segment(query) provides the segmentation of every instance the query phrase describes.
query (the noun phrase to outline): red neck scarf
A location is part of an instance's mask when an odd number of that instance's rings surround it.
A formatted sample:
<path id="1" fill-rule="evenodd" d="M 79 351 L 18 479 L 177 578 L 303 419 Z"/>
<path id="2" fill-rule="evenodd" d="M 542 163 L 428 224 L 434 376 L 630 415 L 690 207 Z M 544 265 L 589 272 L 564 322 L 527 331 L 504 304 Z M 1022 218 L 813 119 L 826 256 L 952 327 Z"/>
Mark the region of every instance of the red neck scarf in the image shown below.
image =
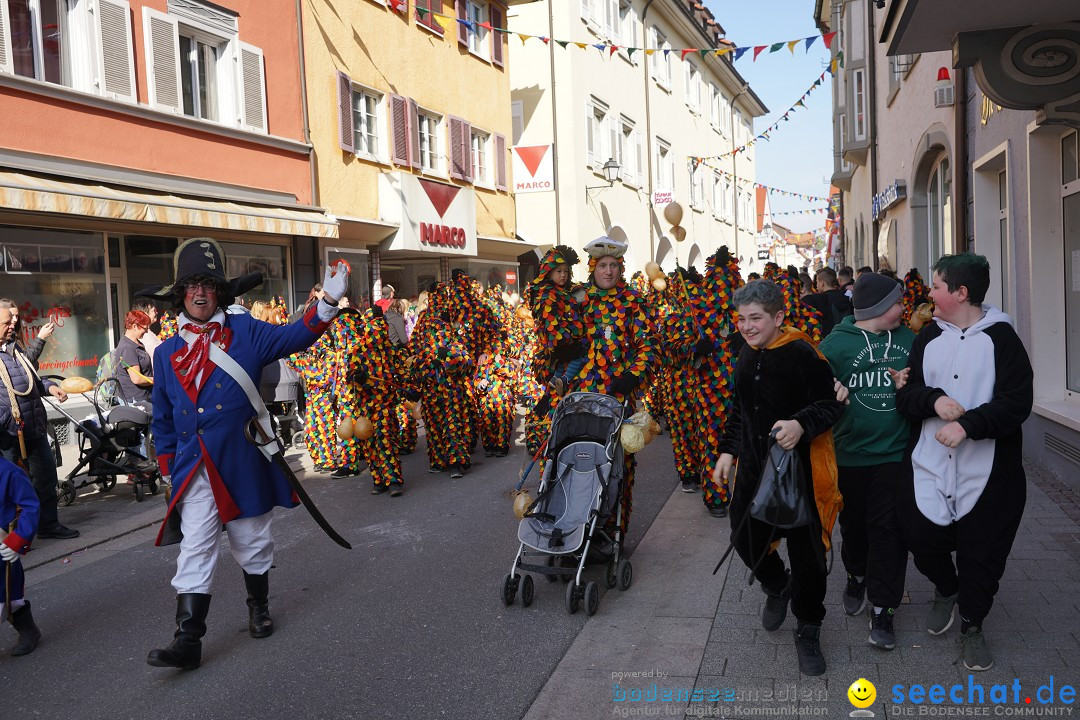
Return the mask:
<path id="1" fill-rule="evenodd" d="M 222 336 L 221 325 L 216 322 L 211 322 L 202 327 L 191 323 L 186 323 L 182 329 L 197 333 L 197 337 L 175 364 L 175 368 L 178 374 L 182 386 L 188 391 L 197 388 L 196 382 L 202 372 L 207 366 L 209 360 L 210 342 L 220 342 Z"/>

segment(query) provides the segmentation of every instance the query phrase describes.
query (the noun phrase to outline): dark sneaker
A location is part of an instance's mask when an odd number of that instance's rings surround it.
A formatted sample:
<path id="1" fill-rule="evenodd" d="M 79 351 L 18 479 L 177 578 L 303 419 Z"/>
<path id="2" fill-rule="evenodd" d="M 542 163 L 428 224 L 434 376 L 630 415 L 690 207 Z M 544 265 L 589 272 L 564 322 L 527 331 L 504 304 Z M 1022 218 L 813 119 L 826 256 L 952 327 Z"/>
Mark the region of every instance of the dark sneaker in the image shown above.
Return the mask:
<path id="1" fill-rule="evenodd" d="M 804 674 L 810 676 L 820 676 L 826 671 L 826 664 L 820 646 L 820 626 L 800 623 L 794 631 L 794 636 L 800 671 Z"/>
<path id="2" fill-rule="evenodd" d="M 886 650 L 892 650 L 895 646 L 895 635 L 893 627 L 894 610 L 890 608 L 886 608 L 878 612 L 872 612 L 871 619 L 869 641 L 869 645 Z"/>
<path id="3" fill-rule="evenodd" d="M 390 488 L 384 485 L 376 485 L 372 488 L 371 493 L 373 495 L 377 495 L 381 494 L 385 492 Z"/>
<path id="4" fill-rule="evenodd" d="M 489 458 L 494 456 L 494 451 L 490 449 L 485 449 L 484 454 L 485 457 Z"/>
<path id="5" fill-rule="evenodd" d="M 847 584 L 843 596 L 843 605 L 846 614 L 850 616 L 856 616 L 862 613 L 865 609 L 867 604 L 865 582 L 859 582 L 851 573 L 847 573 Z"/>
<path id="6" fill-rule="evenodd" d="M 40 538 L 63 539 L 72 539 L 76 538 L 80 535 L 79 531 L 58 524 L 49 529 L 42 529 L 37 532 L 36 537 Z"/>
<path id="7" fill-rule="evenodd" d="M 463 471 L 459 466 L 455 466 L 451 468 L 450 474 L 450 478 L 455 479 L 463 477 Z"/>
<path id="8" fill-rule="evenodd" d="M 691 477 L 682 479 L 680 488 L 683 492 L 688 493 L 693 493 L 699 491 L 699 485 Z"/>
<path id="9" fill-rule="evenodd" d="M 402 484 L 398 483 L 392 485 L 390 489 L 390 497 L 400 497 L 403 493 L 403 489 Z"/>
<path id="10" fill-rule="evenodd" d="M 707 509 L 709 513 L 712 517 L 720 518 L 724 518 L 728 516 L 728 510 L 727 506 L 723 505 L 717 505 L 719 506 L 708 507 Z"/>
<path id="11" fill-rule="evenodd" d="M 927 633 L 934 635 L 940 635 L 949 629 L 953 623 L 954 617 L 954 609 L 959 595 L 942 596 L 935 588 L 934 598 L 926 619 Z"/>
<path id="12" fill-rule="evenodd" d="M 762 616 L 762 626 L 768 631 L 775 631 L 781 626 L 786 618 L 788 604 L 791 592 L 790 576 L 786 585 L 780 592 L 774 594 L 766 590 L 766 601 Z"/>
<path id="13" fill-rule="evenodd" d="M 962 645 L 962 655 L 964 667 L 971 671 L 986 671 L 993 667 L 994 661 L 986 639 L 980 628 L 972 626 L 958 638 Z"/>
<path id="14" fill-rule="evenodd" d="M 433 466 L 429 466 L 429 473 L 436 474 L 444 472 L 447 468 Z"/>
<path id="15" fill-rule="evenodd" d="M 343 478 L 355 476 L 357 472 L 347 467 L 343 467 L 337 469 L 330 473 L 331 478 Z"/>

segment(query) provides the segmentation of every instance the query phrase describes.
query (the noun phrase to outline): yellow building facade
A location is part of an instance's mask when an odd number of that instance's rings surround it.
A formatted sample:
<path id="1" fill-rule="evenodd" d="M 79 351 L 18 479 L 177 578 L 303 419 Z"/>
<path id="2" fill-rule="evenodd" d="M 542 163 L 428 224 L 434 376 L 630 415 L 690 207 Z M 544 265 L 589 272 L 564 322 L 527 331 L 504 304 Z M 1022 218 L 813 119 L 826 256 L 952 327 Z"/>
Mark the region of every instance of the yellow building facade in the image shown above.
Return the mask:
<path id="1" fill-rule="evenodd" d="M 302 4 L 308 131 L 313 150 L 312 170 L 317 203 L 338 220 L 341 238 L 319 241 L 310 258 L 315 266 L 341 256 L 353 264 L 356 301 L 380 299 L 382 285 L 393 285 L 397 298 L 415 296 L 433 280 L 448 278 L 453 268 L 463 268 L 487 286 L 497 283 L 515 290 L 517 258 L 534 247 L 516 238 L 514 197 L 510 192 L 510 142 L 512 128 L 507 35 L 491 28 L 506 27 L 507 3 L 478 0 L 310 0 Z"/>

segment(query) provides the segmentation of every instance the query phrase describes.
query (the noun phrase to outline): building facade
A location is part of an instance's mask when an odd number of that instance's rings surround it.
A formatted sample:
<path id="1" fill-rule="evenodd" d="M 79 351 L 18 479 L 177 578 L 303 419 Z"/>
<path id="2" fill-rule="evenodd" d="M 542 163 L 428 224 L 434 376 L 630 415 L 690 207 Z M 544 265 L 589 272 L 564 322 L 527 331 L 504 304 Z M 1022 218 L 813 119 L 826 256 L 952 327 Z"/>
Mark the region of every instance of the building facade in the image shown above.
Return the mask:
<path id="1" fill-rule="evenodd" d="M 318 203 L 339 222 L 340 235 L 320 241 L 315 253 L 321 263 L 340 256 L 350 261 L 358 281 L 352 287 L 358 301 L 381 297 L 381 284 L 392 284 L 398 297 L 415 296 L 433 281 L 448 277 L 454 268 L 464 269 L 487 286 L 497 284 L 516 290 L 518 257 L 533 247 L 517 238 L 514 197 L 510 190 L 509 139 L 511 134 L 510 55 L 506 33 L 507 3 L 483 0 L 421 0 L 408 3 L 379 0 L 357 0 L 345 4 L 319 0 L 303 4 L 304 43 L 313 166 Z"/>
<path id="2" fill-rule="evenodd" d="M 172 281 L 172 252 L 182 238 L 209 235 L 226 243 L 230 277 L 260 269 L 268 280 L 251 298 L 292 297 L 299 254 L 319 237 L 336 237 L 337 225 L 314 206 L 301 83 L 299 40 L 295 3 L 285 0 L 1 0 L 0 13 L 0 221 L 5 295 L 19 302 L 27 340 L 49 319 L 59 326 L 41 358 L 42 372 L 94 377 L 100 357 L 117 341 L 134 291 Z"/>
<path id="3" fill-rule="evenodd" d="M 624 234 L 630 246 L 625 260 L 630 273 L 654 258 L 668 272 L 677 265 L 698 265 L 718 247 L 727 243 L 742 259 L 744 272 L 757 268 L 753 146 L 733 156 L 730 152 L 753 138 L 753 119 L 768 111 L 734 68 L 728 58 L 704 50 L 723 48 L 723 29 L 705 6 L 685 0 L 546 0 L 512 9 L 509 29 L 521 34 L 551 38 L 551 43 L 535 38 L 513 44 L 511 77 L 514 120 L 513 138 L 519 234 L 540 246 L 563 244 L 580 249 L 591 240 L 607 233 Z M 676 201 L 685 209 L 680 225 L 687 232 L 680 242 L 663 215 L 664 205 Z M 541 178 L 538 182 L 526 159 L 550 156 L 550 165 L 533 164 Z M 610 182 L 604 167 L 618 166 L 618 177 Z M 695 164 L 693 157 L 711 158 Z"/>

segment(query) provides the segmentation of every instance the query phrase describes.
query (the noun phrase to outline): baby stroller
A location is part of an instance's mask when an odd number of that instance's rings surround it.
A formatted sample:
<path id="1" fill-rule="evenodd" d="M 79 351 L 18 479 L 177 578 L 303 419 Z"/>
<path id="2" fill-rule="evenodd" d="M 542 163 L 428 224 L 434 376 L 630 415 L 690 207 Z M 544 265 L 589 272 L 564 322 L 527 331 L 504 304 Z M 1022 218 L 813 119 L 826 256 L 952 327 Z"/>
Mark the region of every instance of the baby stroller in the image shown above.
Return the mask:
<path id="1" fill-rule="evenodd" d="M 599 588 L 596 582 L 581 583 L 586 561 L 606 562 L 606 586 L 627 590 L 632 582 L 632 565 L 621 554 L 622 537 L 618 528 L 612 537 L 601 528 L 614 512 L 616 529 L 621 521 L 620 495 L 623 489 L 624 453 L 619 434 L 626 408 L 614 397 L 592 393 L 571 393 L 562 398 L 554 411 L 538 495 L 519 524 L 518 535 L 520 545 L 511 570 L 503 581 L 503 601 L 507 606 L 513 604 L 520 582 L 523 606 L 529 606 L 533 599 L 534 589 L 531 575 L 518 573 L 519 569 L 541 574 L 552 582 L 561 577 L 567 584 L 565 603 L 568 612 L 573 615 L 582 605 L 590 616 L 596 613 L 599 602 Z"/>
<path id="2" fill-rule="evenodd" d="M 151 416 L 142 406 L 126 404 L 119 394 L 119 383 L 114 377 L 97 384 L 90 399 L 95 414 L 81 421 L 75 418 L 56 402 L 52 406 L 75 425 L 80 453 L 78 463 L 58 485 L 58 501 L 66 506 L 73 502 L 79 489 L 96 483 L 102 491 L 112 490 L 119 475 L 129 475 L 136 501 L 142 502 L 147 494 L 156 495 L 159 491 L 161 478 L 157 463 L 147 457 Z M 55 380 L 63 380 L 58 376 L 47 376 Z"/>

